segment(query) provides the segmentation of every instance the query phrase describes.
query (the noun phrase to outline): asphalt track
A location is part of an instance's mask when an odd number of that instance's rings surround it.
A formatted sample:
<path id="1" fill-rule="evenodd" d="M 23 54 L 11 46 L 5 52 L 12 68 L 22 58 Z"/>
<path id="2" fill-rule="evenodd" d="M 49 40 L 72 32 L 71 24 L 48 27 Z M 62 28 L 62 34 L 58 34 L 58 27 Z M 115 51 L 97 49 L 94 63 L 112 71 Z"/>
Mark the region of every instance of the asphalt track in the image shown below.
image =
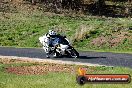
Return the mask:
<path id="1" fill-rule="evenodd" d="M 79 52 L 80 54 L 80 58 L 77 59 L 73 58 L 65 58 L 67 57 L 61 58 L 49 58 L 54 60 L 58 59 L 56 60 L 71 61 L 76 62 L 89 63 L 103 65 L 112 66 L 116 66 L 127 67 L 132 68 L 132 54 L 126 54 L 118 53 L 114 53 L 98 52 Z M 25 57 L 34 58 L 32 59 L 37 58 L 44 59 L 46 58 L 43 49 L 29 48 L 18 48 L 4 47 L 0 47 L 0 55 L 3 56 L 12 56 Z"/>

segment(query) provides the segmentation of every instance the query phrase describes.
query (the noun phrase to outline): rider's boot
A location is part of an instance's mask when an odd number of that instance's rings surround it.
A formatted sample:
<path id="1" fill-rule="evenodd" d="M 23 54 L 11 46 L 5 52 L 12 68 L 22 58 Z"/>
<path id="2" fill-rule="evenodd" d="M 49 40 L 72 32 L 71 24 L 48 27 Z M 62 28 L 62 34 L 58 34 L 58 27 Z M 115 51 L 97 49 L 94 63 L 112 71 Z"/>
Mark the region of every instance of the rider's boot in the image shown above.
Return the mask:
<path id="1" fill-rule="evenodd" d="M 57 57 L 56 52 L 55 54 L 54 52 L 53 57 Z"/>
<path id="2" fill-rule="evenodd" d="M 49 53 L 46 53 L 46 58 L 50 58 Z"/>

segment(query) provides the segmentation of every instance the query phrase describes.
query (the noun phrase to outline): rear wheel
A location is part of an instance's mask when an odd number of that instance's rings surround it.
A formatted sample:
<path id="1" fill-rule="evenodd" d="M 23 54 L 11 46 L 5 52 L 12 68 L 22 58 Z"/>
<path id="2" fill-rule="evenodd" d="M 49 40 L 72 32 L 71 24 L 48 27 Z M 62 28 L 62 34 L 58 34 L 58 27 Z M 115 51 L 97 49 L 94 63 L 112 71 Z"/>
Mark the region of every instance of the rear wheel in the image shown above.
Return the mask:
<path id="1" fill-rule="evenodd" d="M 55 49 L 53 57 L 59 58 L 62 57 L 62 54 L 61 54 L 57 51 Z"/>

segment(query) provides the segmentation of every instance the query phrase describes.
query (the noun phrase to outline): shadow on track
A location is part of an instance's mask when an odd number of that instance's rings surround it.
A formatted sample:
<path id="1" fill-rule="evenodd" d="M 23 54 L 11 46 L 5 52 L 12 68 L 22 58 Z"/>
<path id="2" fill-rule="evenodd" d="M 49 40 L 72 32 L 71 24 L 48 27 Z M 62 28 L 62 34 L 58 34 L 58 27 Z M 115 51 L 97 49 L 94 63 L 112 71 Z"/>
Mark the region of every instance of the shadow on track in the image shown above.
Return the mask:
<path id="1" fill-rule="evenodd" d="M 107 57 L 93 57 L 83 56 L 79 56 L 78 60 L 79 59 L 96 59 L 105 58 Z M 51 57 L 54 58 L 74 58 L 72 57 L 63 56 L 61 57 Z"/>
<path id="2" fill-rule="evenodd" d="M 105 57 L 93 57 L 83 56 L 79 56 L 78 60 L 79 59 L 96 59 L 103 58 L 107 58 Z"/>

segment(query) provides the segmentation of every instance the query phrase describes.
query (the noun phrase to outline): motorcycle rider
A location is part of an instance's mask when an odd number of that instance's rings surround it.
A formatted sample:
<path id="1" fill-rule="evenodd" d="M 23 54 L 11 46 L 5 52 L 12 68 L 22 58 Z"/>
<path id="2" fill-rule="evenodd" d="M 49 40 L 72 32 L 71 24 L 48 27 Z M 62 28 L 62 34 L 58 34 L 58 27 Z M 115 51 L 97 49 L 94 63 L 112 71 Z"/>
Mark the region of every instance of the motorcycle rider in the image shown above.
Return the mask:
<path id="1" fill-rule="evenodd" d="M 50 55 L 49 51 L 50 53 L 50 48 L 53 47 L 52 43 L 55 38 L 57 34 L 54 30 L 49 30 L 49 32 L 44 35 L 45 36 L 39 37 L 39 41 L 42 43 L 43 47 L 43 49 L 44 49 L 46 53 L 46 57 L 49 58 L 49 53 Z"/>

